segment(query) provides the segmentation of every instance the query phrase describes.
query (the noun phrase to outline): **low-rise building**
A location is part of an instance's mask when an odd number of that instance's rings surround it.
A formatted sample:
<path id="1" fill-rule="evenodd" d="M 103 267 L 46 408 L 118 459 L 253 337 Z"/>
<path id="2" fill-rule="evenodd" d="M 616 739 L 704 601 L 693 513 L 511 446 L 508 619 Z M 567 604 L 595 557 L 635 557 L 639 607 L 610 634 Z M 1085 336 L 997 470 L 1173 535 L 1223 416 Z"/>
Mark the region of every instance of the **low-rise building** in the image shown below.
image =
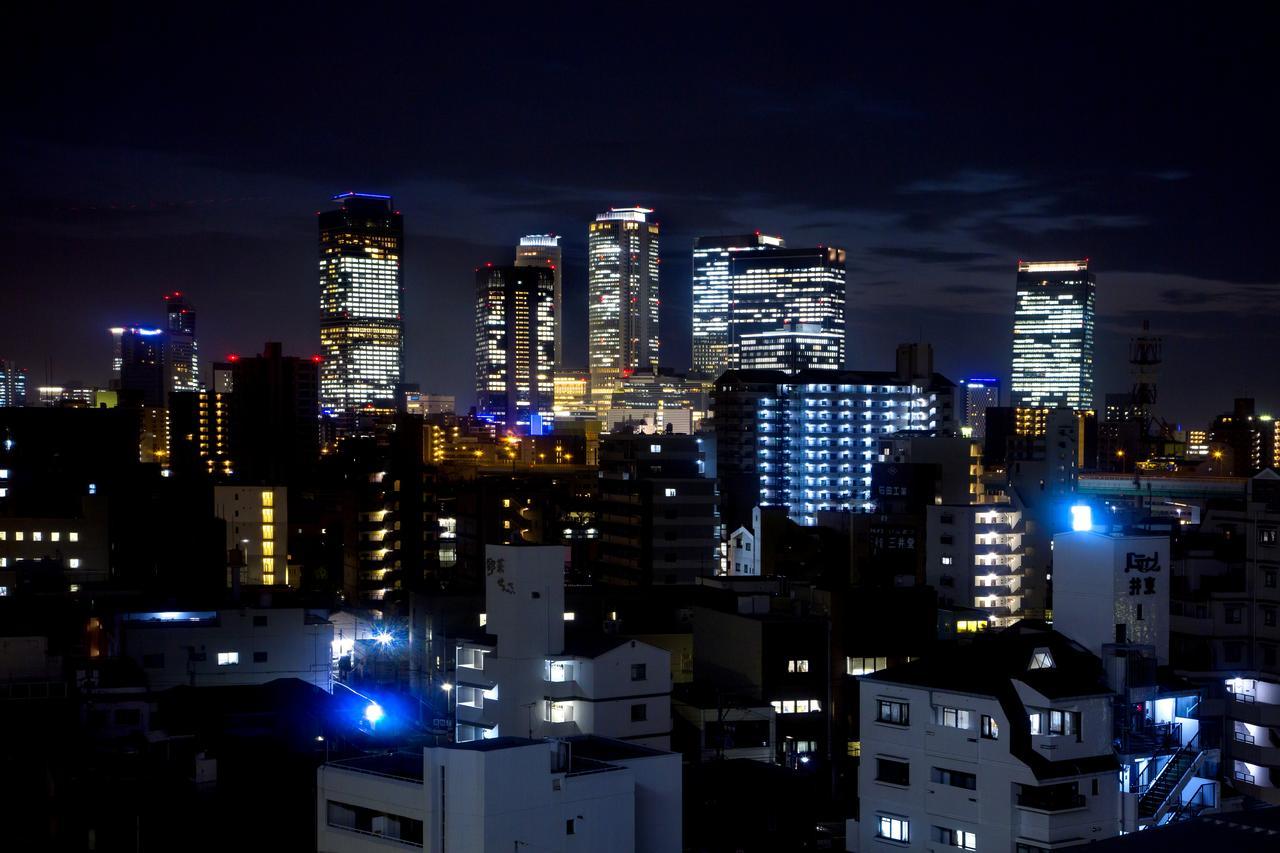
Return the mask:
<path id="1" fill-rule="evenodd" d="M 1106 686 L 1101 662 L 1082 646 L 1042 625 L 1024 622 L 996 634 L 978 635 L 972 643 L 945 649 L 923 659 L 863 676 L 860 700 L 861 744 L 858 850 L 935 849 L 1042 851 L 1114 836 L 1120 831 L 1117 760 L 1112 750 L 1112 693 Z"/>
<path id="2" fill-rule="evenodd" d="M 681 848 L 681 763 L 678 755 L 602 738 L 586 737 L 557 741 L 502 737 L 405 753 L 369 756 L 327 763 L 317 770 L 317 849 L 329 853 L 357 853 L 414 847 L 435 853 L 485 853 L 508 850 L 555 851 L 586 850 L 625 853 L 677 853 Z"/>

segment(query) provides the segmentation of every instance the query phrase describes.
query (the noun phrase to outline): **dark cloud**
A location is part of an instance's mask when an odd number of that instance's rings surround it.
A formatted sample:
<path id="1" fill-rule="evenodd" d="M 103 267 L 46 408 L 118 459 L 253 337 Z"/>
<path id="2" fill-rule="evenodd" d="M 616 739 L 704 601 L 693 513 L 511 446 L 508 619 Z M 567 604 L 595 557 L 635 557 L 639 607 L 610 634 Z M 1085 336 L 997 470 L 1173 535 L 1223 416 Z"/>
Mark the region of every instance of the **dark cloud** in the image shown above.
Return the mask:
<path id="1" fill-rule="evenodd" d="M 890 247 L 879 246 L 868 249 L 870 253 L 883 257 L 908 260 L 932 264 L 948 264 L 955 265 L 994 257 L 994 253 L 988 252 L 960 251 L 950 251 L 925 247 Z"/>

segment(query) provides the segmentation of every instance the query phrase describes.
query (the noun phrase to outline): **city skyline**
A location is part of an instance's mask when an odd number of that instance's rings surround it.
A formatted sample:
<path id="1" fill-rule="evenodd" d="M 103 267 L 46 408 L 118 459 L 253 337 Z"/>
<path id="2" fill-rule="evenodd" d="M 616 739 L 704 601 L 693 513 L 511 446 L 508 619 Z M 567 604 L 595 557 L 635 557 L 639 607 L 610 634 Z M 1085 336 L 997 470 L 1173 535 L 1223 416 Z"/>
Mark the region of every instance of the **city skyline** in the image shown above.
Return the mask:
<path id="1" fill-rule="evenodd" d="M 855 49 L 796 66 L 780 55 L 746 66 L 724 44 L 696 41 L 699 30 L 723 23 L 699 11 L 681 33 L 636 31 L 621 48 L 656 37 L 674 48 L 654 83 L 665 102 L 661 123 L 644 123 L 603 98 L 604 80 L 591 81 L 584 111 L 518 109 L 526 94 L 500 91 L 511 66 L 480 67 L 448 42 L 438 45 L 444 72 L 431 80 L 394 64 L 392 49 L 373 60 L 405 85 L 427 86 L 436 103 L 429 112 L 370 94 L 399 132 L 385 136 L 327 128 L 304 95 L 319 59 L 308 46 L 274 60 L 263 45 L 283 43 L 283 21 L 252 34 L 215 22 L 220 52 L 230 38 L 273 64 L 266 72 L 203 73 L 204 47 L 180 55 L 92 14 L 72 24 L 63 47 L 17 58 L 32 86 L 5 141 L 10 161 L 27 164 L 9 183 L 11 205 L 0 216 L 0 240 L 12 258 L 4 305 L 0 356 L 27 368 L 30 384 L 99 382 L 103 328 L 146 311 L 157 293 L 188 291 L 201 308 L 201 355 L 211 360 L 281 339 L 291 351 L 315 352 L 312 212 L 338 190 L 393 192 L 407 217 L 405 255 L 406 379 L 464 398 L 472 384 L 471 358 L 440 355 L 467 351 L 473 271 L 480 262 L 504 263 L 521 234 L 563 233 L 567 365 L 585 367 L 585 219 L 611 205 L 641 204 L 658 209 L 663 221 L 663 361 L 677 367 L 689 363 L 690 249 L 697 235 L 755 231 L 785 234 L 792 245 L 827 243 L 848 249 L 850 367 L 885 369 L 878 356 L 903 339 L 929 340 L 945 375 L 1008 375 L 1011 269 L 1019 257 L 1088 257 L 1107 284 L 1098 300 L 1097 396 L 1129 387 L 1126 342 L 1146 318 L 1167 343 L 1160 411 L 1175 422 L 1201 423 L 1247 392 L 1269 409 L 1280 391 L 1265 364 L 1242 353 L 1266 342 L 1280 276 L 1266 246 L 1273 128 L 1259 81 L 1273 78 L 1275 58 L 1259 49 L 1277 22 L 1270 11 L 1253 20 L 1205 20 L 1190 10 L 1143 24 L 1151 38 L 1132 43 L 1125 35 L 1136 11 L 1054 16 L 1037 9 L 1016 20 L 995 11 L 940 11 L 940 24 L 917 33 L 933 59 L 905 64 L 885 34 L 904 24 L 891 10 L 864 10 L 851 35 Z M 531 88 L 569 91 L 576 67 L 603 63 L 605 51 L 580 22 L 550 42 L 571 52 L 571 63 L 539 62 L 523 70 Z M 529 118 L 538 141 L 521 149 L 500 148 L 471 131 L 456 137 L 427 132 L 441 121 L 465 128 L 487 97 L 497 110 Z M 102 57 L 104 36 L 113 48 L 98 81 L 70 96 L 60 86 L 62 50 Z M 1090 62 L 1053 68 L 1033 60 L 1073 45 L 1080 32 L 1089 32 Z M 1039 134 L 1028 147 L 1021 130 L 1065 117 L 1078 116 L 1087 134 Z M 684 92 L 704 61 L 722 62 L 726 74 L 709 82 L 718 99 Z M 237 118 L 215 126 L 193 103 L 221 104 L 234 92 Z M 1209 340 L 1227 335 L 1243 343 L 1239 358 L 1208 360 Z M 91 144 L 78 135 L 65 116 L 80 115 L 100 130 Z M 291 23 L 289 44 L 324 44 L 300 21 Z M 414 26 L 381 33 L 406 55 Z M 1025 81 L 998 72 L 1012 62 L 1036 69 Z M 155 79 L 152 51 L 160 51 L 175 73 Z M 145 106 L 159 100 L 172 105 L 162 122 Z M 255 133 L 269 114 L 279 134 Z M 517 37 L 506 24 L 492 35 L 499 42 Z M 470 23 L 451 19 L 445 28 L 465 33 Z M 725 35 L 756 38 L 735 23 Z M 784 19 L 778 37 L 800 29 Z"/>

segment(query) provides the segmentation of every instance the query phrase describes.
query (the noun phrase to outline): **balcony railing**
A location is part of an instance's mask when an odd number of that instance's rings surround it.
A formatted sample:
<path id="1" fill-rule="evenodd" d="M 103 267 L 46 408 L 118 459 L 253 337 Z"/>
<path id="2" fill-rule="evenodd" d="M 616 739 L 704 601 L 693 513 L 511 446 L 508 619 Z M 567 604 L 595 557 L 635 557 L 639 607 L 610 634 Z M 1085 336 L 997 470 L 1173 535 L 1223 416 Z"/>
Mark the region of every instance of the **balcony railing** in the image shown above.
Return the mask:
<path id="1" fill-rule="evenodd" d="M 1058 812 L 1084 808 L 1088 800 L 1084 795 L 1073 792 L 1067 793 L 1047 792 L 1035 789 L 1025 789 L 1017 795 L 1017 805 L 1022 808 L 1026 808 L 1046 812 Z"/>

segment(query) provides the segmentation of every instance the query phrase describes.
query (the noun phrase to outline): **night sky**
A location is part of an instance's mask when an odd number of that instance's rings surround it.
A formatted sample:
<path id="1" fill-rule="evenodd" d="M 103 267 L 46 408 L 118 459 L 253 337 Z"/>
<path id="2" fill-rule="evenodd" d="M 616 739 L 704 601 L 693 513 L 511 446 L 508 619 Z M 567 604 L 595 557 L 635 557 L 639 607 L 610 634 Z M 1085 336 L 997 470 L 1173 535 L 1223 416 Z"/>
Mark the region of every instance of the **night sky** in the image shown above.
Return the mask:
<path id="1" fill-rule="evenodd" d="M 1280 59 L 1280 14 L 1260 8 L 1079 9 L 1051 18 L 1047 11 L 982 3 L 823 11 L 817 7 L 618 2 L 583 5 L 415 4 L 416 12 L 380 13 L 381 4 L 177 5 L 151 11 L 51 4 L 5 21 L 3 146 L 6 197 L 0 215 L 0 355 L 29 368 L 32 380 L 106 385 L 112 324 L 160 322 L 164 290 L 186 290 L 198 308 L 202 356 L 258 352 L 266 339 L 304 356 L 318 350 L 317 211 L 344 190 L 393 193 L 406 222 L 406 378 L 471 403 L 473 268 L 487 261 L 509 263 L 519 235 L 547 231 L 565 234 L 568 356 L 584 364 L 586 223 L 608 206 L 649 205 L 662 223 L 662 363 L 688 368 L 691 247 L 695 235 L 755 230 L 848 248 L 850 362 L 856 368 L 889 369 L 897 341 L 933 342 L 937 367 L 950 376 L 1008 374 L 1016 259 L 1090 257 L 1098 280 L 1097 394 L 1128 389 L 1127 340 L 1146 317 L 1166 342 L 1159 411 L 1170 420 L 1197 426 L 1247 393 L 1266 411 L 1280 409 L 1274 354 L 1280 282 L 1276 208 Z"/>

